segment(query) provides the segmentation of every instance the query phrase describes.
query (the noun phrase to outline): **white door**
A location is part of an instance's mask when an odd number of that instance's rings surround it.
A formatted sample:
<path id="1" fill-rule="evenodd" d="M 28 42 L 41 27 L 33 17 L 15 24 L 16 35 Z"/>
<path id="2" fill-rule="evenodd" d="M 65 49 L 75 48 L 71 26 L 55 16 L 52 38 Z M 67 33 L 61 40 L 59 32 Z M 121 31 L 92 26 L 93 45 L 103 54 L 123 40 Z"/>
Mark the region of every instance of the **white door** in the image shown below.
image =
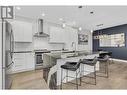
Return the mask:
<path id="1" fill-rule="evenodd" d="M 34 70 L 35 68 L 34 55 L 34 53 L 27 53 L 25 54 L 26 62 L 25 60 L 26 66 L 26 70 Z"/>

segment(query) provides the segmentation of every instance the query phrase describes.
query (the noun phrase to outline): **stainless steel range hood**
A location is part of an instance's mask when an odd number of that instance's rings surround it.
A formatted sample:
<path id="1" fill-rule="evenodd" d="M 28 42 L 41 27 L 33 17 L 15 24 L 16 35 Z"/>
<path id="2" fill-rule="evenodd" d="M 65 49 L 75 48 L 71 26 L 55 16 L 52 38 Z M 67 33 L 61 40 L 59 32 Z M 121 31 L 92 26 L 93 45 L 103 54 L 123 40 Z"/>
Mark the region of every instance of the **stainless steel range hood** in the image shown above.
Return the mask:
<path id="1" fill-rule="evenodd" d="M 38 32 L 34 34 L 36 35 L 33 36 L 38 37 L 48 37 L 49 35 L 43 32 L 43 19 L 38 19 Z"/>

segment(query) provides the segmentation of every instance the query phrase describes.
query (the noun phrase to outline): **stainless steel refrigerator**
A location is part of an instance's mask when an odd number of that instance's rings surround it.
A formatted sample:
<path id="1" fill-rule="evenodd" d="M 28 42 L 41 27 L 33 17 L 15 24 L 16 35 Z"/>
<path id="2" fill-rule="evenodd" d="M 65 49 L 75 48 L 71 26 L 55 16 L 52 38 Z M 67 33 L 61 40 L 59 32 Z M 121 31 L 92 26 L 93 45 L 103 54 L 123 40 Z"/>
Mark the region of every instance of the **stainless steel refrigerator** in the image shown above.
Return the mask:
<path id="1" fill-rule="evenodd" d="M 1 28 L 2 32 L 2 59 L 1 57 L 2 61 L 1 60 L 2 64 L 2 89 L 9 89 L 11 86 L 12 80 L 11 76 L 12 78 L 11 73 L 11 68 L 13 65 L 13 57 L 14 45 L 14 41 L 13 32 L 11 24 L 7 21 L 6 20 L 2 20 L 2 23 L 0 23 L 1 24 L 0 27 L 3 27 Z"/>

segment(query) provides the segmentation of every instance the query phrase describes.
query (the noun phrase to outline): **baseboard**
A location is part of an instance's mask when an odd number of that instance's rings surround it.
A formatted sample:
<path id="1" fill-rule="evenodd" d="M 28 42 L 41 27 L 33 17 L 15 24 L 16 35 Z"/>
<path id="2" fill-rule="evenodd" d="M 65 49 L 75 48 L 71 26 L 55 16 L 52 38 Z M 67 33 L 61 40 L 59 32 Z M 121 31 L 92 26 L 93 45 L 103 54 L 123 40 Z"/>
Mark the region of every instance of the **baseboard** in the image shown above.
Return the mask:
<path id="1" fill-rule="evenodd" d="M 116 61 L 123 62 L 127 63 L 127 60 L 118 59 L 112 58 L 112 60 Z"/>

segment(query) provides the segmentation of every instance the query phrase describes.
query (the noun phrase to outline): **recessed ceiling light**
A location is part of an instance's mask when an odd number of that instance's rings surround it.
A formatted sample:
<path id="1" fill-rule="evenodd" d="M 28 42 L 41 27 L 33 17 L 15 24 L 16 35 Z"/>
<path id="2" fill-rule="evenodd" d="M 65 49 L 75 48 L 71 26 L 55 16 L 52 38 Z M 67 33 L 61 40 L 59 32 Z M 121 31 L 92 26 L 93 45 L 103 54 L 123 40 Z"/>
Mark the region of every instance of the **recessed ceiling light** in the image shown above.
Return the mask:
<path id="1" fill-rule="evenodd" d="M 98 27 L 103 26 L 103 24 L 97 24 L 99 25 L 95 25 Z"/>
<path id="2" fill-rule="evenodd" d="M 82 27 L 79 27 L 79 31 L 83 30 L 82 29 Z"/>
<path id="3" fill-rule="evenodd" d="M 44 17 L 45 15 L 45 13 L 40 14 Z"/>
<path id="4" fill-rule="evenodd" d="M 82 8 L 82 6 L 78 6 L 78 8 Z"/>
<path id="5" fill-rule="evenodd" d="M 62 25 L 63 28 L 67 26 L 66 25 L 64 22 Z"/>
<path id="6" fill-rule="evenodd" d="M 92 12 L 91 10 L 90 14 L 94 14 L 93 10 Z"/>
<path id="7" fill-rule="evenodd" d="M 89 31 L 92 33 L 93 33 L 93 30 Z"/>
<path id="8" fill-rule="evenodd" d="M 63 18 L 59 18 L 60 21 L 63 21 Z"/>
<path id="9" fill-rule="evenodd" d="M 17 6 L 16 9 L 18 10 L 22 10 L 20 9 L 22 8 Z"/>

